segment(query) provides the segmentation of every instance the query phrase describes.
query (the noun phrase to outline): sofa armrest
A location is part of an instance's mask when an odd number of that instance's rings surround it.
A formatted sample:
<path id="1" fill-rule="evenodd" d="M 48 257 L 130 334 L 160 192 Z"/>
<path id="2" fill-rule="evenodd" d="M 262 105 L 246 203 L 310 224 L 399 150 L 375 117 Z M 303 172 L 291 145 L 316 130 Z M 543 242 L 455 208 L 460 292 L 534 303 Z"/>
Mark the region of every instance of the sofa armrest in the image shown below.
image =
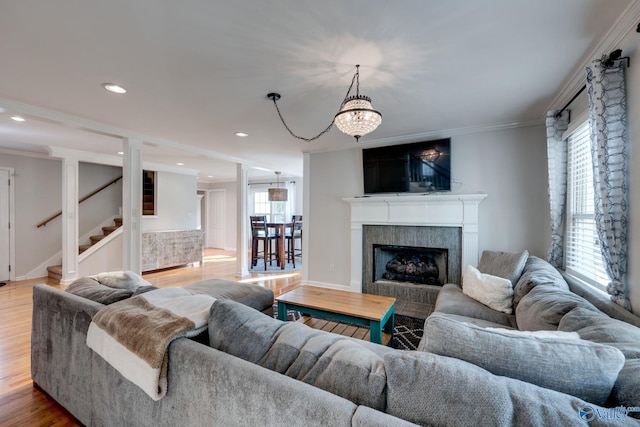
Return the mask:
<path id="1" fill-rule="evenodd" d="M 92 385 L 91 368 L 92 352 L 86 345 L 86 334 L 92 318 L 103 305 L 68 293 L 44 284 L 37 284 L 33 290 L 33 306 L 31 340 L 31 375 L 34 382 L 44 391 L 64 407 L 83 424 L 89 425 L 91 421 L 91 389 Z"/>

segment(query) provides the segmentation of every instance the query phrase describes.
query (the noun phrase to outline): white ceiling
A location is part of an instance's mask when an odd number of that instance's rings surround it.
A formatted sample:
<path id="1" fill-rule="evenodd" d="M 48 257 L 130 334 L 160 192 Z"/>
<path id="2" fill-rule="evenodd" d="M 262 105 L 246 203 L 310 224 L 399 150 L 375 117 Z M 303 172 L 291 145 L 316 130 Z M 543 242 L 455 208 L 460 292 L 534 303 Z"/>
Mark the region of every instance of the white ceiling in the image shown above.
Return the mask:
<path id="1" fill-rule="evenodd" d="M 378 0 L 181 1 L 159 0 L 70 1 L 24 0 L 3 2 L 0 8 L 0 130 L 0 148 L 45 152 L 47 145 L 74 148 L 113 156 L 123 147 L 120 136 L 143 135 L 145 160 L 157 163 L 185 163 L 185 168 L 198 169 L 200 179 L 214 181 L 235 180 L 235 160 L 289 175 L 302 175 L 302 152 L 328 150 L 417 140 L 462 129 L 498 126 L 539 121 L 577 70 L 635 0 L 406 0 L 400 3 Z M 380 128 L 358 142 L 335 129 L 309 144 L 292 138 L 281 124 L 267 93 L 280 92 L 280 109 L 292 130 L 309 138 L 329 125 L 350 83 L 356 64 L 361 64 L 360 93 L 370 96 L 374 107 L 384 115 Z M 100 86 L 106 82 L 115 82 L 129 89 L 127 95 L 111 95 Z M 19 112 L 28 121 L 16 124 L 8 117 Z M 247 139 L 234 136 L 237 131 L 248 132 Z M 266 174 L 252 168 L 252 177 Z"/>

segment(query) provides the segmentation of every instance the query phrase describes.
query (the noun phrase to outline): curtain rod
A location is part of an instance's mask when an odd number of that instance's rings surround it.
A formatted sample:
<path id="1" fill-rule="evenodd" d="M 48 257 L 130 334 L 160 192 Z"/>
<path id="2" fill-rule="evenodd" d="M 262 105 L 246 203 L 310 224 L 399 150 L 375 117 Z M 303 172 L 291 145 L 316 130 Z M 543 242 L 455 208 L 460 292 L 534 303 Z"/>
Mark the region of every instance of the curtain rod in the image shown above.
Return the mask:
<path id="1" fill-rule="evenodd" d="M 268 182 L 255 182 L 253 183 L 248 183 L 247 185 L 251 186 L 252 185 L 274 185 L 278 183 Z M 294 180 L 286 181 L 286 180 L 281 183 L 289 183 L 294 184 L 297 182 Z"/>
<path id="2" fill-rule="evenodd" d="M 606 68 L 612 67 L 614 65 L 614 61 L 625 60 L 628 68 L 630 65 L 630 57 L 621 57 L 622 51 L 621 49 L 617 49 L 610 53 L 606 60 L 604 55 L 601 61 Z M 571 104 L 586 88 L 586 84 L 581 87 L 581 88 L 555 115 L 556 118 L 560 116 Z M 640 30 L 640 23 L 639 28 Z"/>

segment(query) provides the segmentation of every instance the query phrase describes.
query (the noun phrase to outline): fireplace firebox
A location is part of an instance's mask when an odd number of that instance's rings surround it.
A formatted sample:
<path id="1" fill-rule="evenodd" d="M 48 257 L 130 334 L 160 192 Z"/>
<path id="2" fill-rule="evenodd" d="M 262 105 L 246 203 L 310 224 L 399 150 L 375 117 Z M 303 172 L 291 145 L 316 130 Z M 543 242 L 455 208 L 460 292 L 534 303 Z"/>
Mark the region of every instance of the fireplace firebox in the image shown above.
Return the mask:
<path id="1" fill-rule="evenodd" d="M 447 283 L 448 271 L 448 249 L 373 244 L 373 282 L 382 281 L 388 281 L 441 286 Z"/>

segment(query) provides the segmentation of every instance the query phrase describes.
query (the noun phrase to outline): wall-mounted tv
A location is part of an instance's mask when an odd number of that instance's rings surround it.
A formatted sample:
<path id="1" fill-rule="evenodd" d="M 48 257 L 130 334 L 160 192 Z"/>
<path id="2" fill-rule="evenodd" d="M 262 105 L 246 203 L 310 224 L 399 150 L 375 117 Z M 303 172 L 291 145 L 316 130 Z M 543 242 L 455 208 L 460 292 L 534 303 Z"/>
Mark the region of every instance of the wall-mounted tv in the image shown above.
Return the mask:
<path id="1" fill-rule="evenodd" d="M 421 193 L 442 192 L 451 191 L 450 156 L 450 138 L 437 140 L 363 149 L 362 156 L 363 160 L 364 194 L 389 193 Z"/>

